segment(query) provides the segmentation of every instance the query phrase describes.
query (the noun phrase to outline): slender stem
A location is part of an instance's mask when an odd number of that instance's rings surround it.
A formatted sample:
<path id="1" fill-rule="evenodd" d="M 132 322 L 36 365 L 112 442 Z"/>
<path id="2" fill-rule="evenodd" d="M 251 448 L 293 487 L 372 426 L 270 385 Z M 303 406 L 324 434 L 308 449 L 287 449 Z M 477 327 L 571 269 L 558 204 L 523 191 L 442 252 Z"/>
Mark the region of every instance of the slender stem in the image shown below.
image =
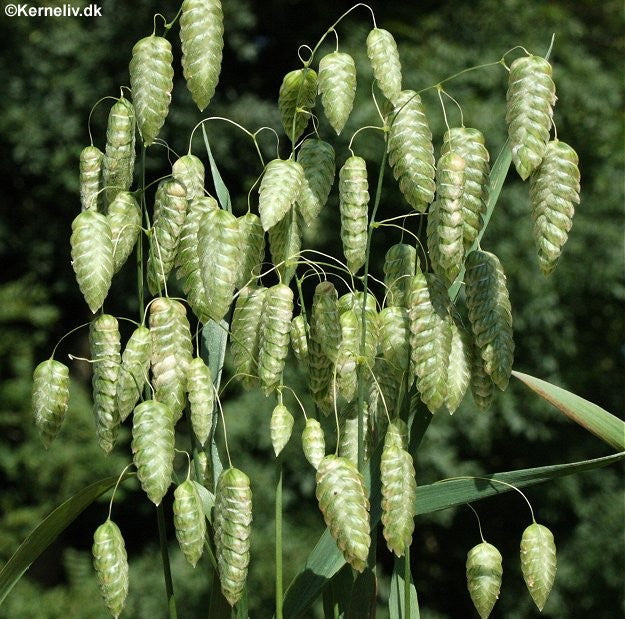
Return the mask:
<path id="1" fill-rule="evenodd" d="M 139 234 L 137 245 L 137 280 L 138 290 L 139 312 L 139 318 L 140 324 L 143 324 L 145 306 L 144 297 L 144 282 L 143 259 L 143 235 Z M 141 208 L 147 219 L 147 207 L 145 195 L 146 184 L 145 179 L 146 148 L 144 144 L 142 151 L 141 164 Z"/>
<path id="2" fill-rule="evenodd" d="M 169 619 L 177 619 L 177 613 L 170 566 L 168 551 L 163 504 L 161 502 L 157 507 L 157 517 L 159 536 L 159 540 L 161 551 L 167 599 L 168 603 Z"/>
<path id="3" fill-rule="evenodd" d="M 404 607 L 405 611 L 404 615 L 406 619 L 410 619 L 411 615 L 411 597 L 410 593 L 411 577 L 410 552 L 410 544 L 407 544 L 405 548 L 404 561 Z"/>
<path id="4" fill-rule="evenodd" d="M 275 603 L 276 607 L 275 616 L 276 619 L 282 619 L 283 615 L 282 609 L 283 599 L 283 579 L 282 534 L 282 478 L 283 474 L 282 459 L 282 454 L 279 454 L 276 460 L 276 474 L 275 507 Z"/>

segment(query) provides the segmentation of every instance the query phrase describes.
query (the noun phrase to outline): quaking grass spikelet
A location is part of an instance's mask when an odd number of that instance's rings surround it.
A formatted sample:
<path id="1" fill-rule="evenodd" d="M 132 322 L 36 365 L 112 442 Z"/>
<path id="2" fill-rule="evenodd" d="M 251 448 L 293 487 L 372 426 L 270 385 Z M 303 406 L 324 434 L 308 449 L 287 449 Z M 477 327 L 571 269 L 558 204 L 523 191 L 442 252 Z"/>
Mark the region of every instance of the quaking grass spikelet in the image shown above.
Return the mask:
<path id="1" fill-rule="evenodd" d="M 187 386 L 188 398 L 190 406 L 190 418 L 193 431 L 200 444 L 204 445 L 208 439 L 212 428 L 214 400 L 215 396 L 214 391 L 211 372 L 201 357 L 196 357 L 189 363 L 187 371 Z"/>
<path id="2" fill-rule="evenodd" d="M 304 455 L 310 464 L 316 469 L 325 456 L 325 441 L 323 431 L 319 422 L 315 419 L 309 417 L 306 421 L 305 427 L 302 433 L 302 446 Z"/>
<path id="3" fill-rule="evenodd" d="M 556 548 L 553 535 L 549 529 L 543 525 L 534 522 L 524 530 L 521 541 L 521 565 L 523 576 L 531 596 L 539 610 L 542 611 L 552 588 L 555 577 L 557 564 L 556 557 Z"/>
<path id="4" fill-rule="evenodd" d="M 38 430 L 44 446 L 47 448 L 60 430 L 68 407 L 70 378 L 68 367 L 60 362 L 53 359 L 49 359 L 40 363 L 35 369 L 33 375 L 32 398 L 32 405 L 34 422 Z"/>
<path id="5" fill-rule="evenodd" d="M 152 340 L 150 332 L 147 327 L 140 325 L 132 333 L 122 354 L 115 395 L 117 408 L 122 422 L 127 418 L 134 408 L 148 379 L 148 375 L 152 350 Z"/>
<path id="6" fill-rule="evenodd" d="M 307 138 L 302 144 L 297 155 L 297 162 L 302 166 L 304 177 L 301 190 L 297 198 L 298 209 L 306 226 L 310 225 L 318 216 L 321 210 L 326 203 L 334 181 L 335 173 L 335 154 L 333 146 L 321 139 Z"/>
<path id="7" fill-rule="evenodd" d="M 373 28 L 369 33 L 366 40 L 367 54 L 371 64 L 376 81 L 380 89 L 386 98 L 391 101 L 400 93 L 402 84 L 402 76 L 398 50 L 395 40 L 391 33 L 384 29 L 378 28 Z"/>
<path id="8" fill-rule="evenodd" d="M 403 243 L 398 243 L 390 247 L 386 253 L 383 266 L 384 276 L 384 283 L 387 287 L 386 298 L 386 305 L 407 307 L 407 292 L 410 279 L 415 274 L 417 261 L 416 250 L 413 246 Z"/>
<path id="9" fill-rule="evenodd" d="M 93 563 L 96 573 L 97 581 L 101 594 L 106 605 L 113 617 L 118 618 L 123 610 L 128 591 L 129 573 L 126 549 L 123 537 L 117 525 L 109 519 L 97 528 L 94 534 L 92 550 Z"/>
<path id="10" fill-rule="evenodd" d="M 280 454 L 290 439 L 294 422 L 293 416 L 290 412 L 287 407 L 282 404 L 278 404 L 273 410 L 270 422 L 270 432 L 272 444 L 276 457 Z"/>
<path id="11" fill-rule="evenodd" d="M 502 556 L 494 546 L 484 541 L 471 549 L 467 555 L 466 570 L 468 589 L 475 608 L 482 619 L 487 619 L 491 612 L 499 596 L 502 578 Z"/>
<path id="12" fill-rule="evenodd" d="M 308 67 L 291 71 L 285 75 L 279 91 L 278 104 L 282 120 L 282 124 L 286 134 L 292 142 L 296 142 L 304 131 L 311 117 L 310 110 L 314 107 L 317 93 L 317 73 Z"/>
<path id="13" fill-rule="evenodd" d="M 188 200 L 192 200 L 204 197 L 205 168 L 201 160 L 197 157 L 189 153 L 176 160 L 172 166 L 172 176 L 186 188 L 186 196 Z"/>
<path id="14" fill-rule="evenodd" d="M 174 492 L 173 511 L 176 538 L 187 561 L 195 567 L 203 552 L 206 530 L 206 520 L 195 484 L 190 478 L 178 485 Z"/>
<path id="15" fill-rule="evenodd" d="M 319 63 L 319 72 L 318 76 L 319 90 L 325 114 L 330 124 L 337 134 L 340 134 L 352 110 L 356 91 L 356 67 L 353 58 L 347 53 L 335 51 L 324 56 Z"/>
<path id="16" fill-rule="evenodd" d="M 368 221 L 368 210 L 369 196 L 366 164 L 363 158 L 356 156 L 351 156 L 346 161 L 339 173 L 339 203 L 341 218 L 341 238 L 348 268 L 351 273 L 355 273 L 364 265 L 366 252 Z"/>
<path id="17" fill-rule="evenodd" d="M 301 164 L 292 160 L 274 159 L 267 164 L 259 188 L 259 211 L 262 224 L 265 231 L 277 224 L 289 211 L 299 196 L 304 182 L 304 171 Z"/>
<path id="18" fill-rule="evenodd" d="M 106 144 L 103 162 L 102 182 L 105 189 L 106 204 L 110 203 L 115 197 L 118 192 L 128 190 L 132 184 L 135 156 L 135 113 L 132 104 L 122 96 L 112 107 L 109 114 L 106 136 Z"/>
<path id="19" fill-rule="evenodd" d="M 132 193 L 125 191 L 120 191 L 109 205 L 107 216 L 111 231 L 111 236 L 113 247 L 113 268 L 115 273 L 119 271 L 130 255 L 137 241 L 141 228 L 141 210 Z"/>
<path id="20" fill-rule="evenodd" d="M 102 197 L 99 193 L 102 182 L 102 170 L 103 154 L 100 149 L 92 145 L 86 147 L 81 151 L 79 163 L 79 174 L 80 194 L 82 210 L 97 210 L 102 201 Z"/>

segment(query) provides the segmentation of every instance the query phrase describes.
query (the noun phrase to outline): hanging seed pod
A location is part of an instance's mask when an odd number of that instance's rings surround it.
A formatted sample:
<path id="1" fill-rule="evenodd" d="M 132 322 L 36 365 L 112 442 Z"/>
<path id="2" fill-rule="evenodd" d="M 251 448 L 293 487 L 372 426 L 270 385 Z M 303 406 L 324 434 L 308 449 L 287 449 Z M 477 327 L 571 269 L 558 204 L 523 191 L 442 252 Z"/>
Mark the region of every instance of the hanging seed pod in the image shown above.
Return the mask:
<path id="1" fill-rule="evenodd" d="M 470 550 L 467 556 L 466 569 L 468 589 L 475 608 L 482 619 L 487 619 L 491 612 L 499 596 L 503 572 L 501 554 L 494 546 L 486 542 L 482 542 Z"/>
<path id="2" fill-rule="evenodd" d="M 151 358 L 152 376 L 152 383 L 156 393 L 155 399 L 167 405 L 173 416 L 174 422 L 180 419 L 186 403 L 187 377 L 188 367 L 192 357 L 192 344 L 189 324 L 186 315 L 186 311 L 183 305 L 177 301 L 166 298 L 156 298 L 150 305 L 150 315 L 149 319 L 152 342 L 152 354 Z"/>
<path id="3" fill-rule="evenodd" d="M 320 509 L 331 534 L 348 563 L 356 570 L 361 572 L 365 569 L 370 542 L 369 503 L 362 477 L 354 465 L 347 459 L 333 455 L 327 455 L 319 464 L 316 477 L 317 483 L 316 494 Z"/>
<path id="4" fill-rule="evenodd" d="M 409 369 L 410 359 L 410 322 L 408 311 L 403 307 L 387 307 L 381 311 L 379 315 L 380 333 L 380 345 L 382 353 L 396 375 L 400 376 Z"/>
<path id="5" fill-rule="evenodd" d="M 339 438 L 338 453 L 340 457 L 346 459 L 356 467 L 358 463 L 358 405 L 354 402 L 347 406 L 345 413 L 344 411 L 339 433 Z M 370 442 L 368 432 L 369 426 L 368 422 L 369 416 L 369 409 L 367 403 L 365 403 L 363 413 L 363 460 L 367 461 L 370 454 Z"/>
<path id="6" fill-rule="evenodd" d="M 129 65 L 130 81 L 137 124 L 145 146 L 152 144 L 162 128 L 168 113 L 173 85 L 173 56 L 170 42 L 163 37 L 152 35 L 139 40 L 132 49 L 132 58 Z"/>
<path id="7" fill-rule="evenodd" d="M 213 96 L 218 82 L 221 68 L 223 44 L 223 13 L 220 0 L 184 0 L 180 20 L 180 37 L 182 45 L 182 61 L 183 73 L 189 90 L 193 99 L 200 111 L 204 110 Z"/>
<path id="8" fill-rule="evenodd" d="M 121 422 L 125 421 L 134 408 L 141 395 L 143 388 L 147 381 L 152 351 L 152 339 L 148 327 L 141 325 L 134 330 L 129 339 L 122 355 L 115 395 L 117 409 L 119 413 Z"/>
<path id="9" fill-rule="evenodd" d="M 352 110 L 356 91 L 356 84 L 357 80 L 355 63 L 352 57 L 346 53 L 335 51 L 324 56 L 319 63 L 318 85 L 324 111 L 329 123 L 339 136 Z"/>
<path id="10" fill-rule="evenodd" d="M 293 292 L 289 287 L 283 284 L 277 284 L 267 290 L 263 307 L 260 328 L 260 338 L 258 364 L 258 374 L 262 388 L 267 395 L 277 387 L 280 383 L 286 357 L 288 353 L 289 339 L 293 308 Z"/>
<path id="11" fill-rule="evenodd" d="M 92 549 L 93 562 L 100 591 L 106 605 L 113 616 L 117 619 L 123 610 L 128 591 L 129 580 L 128 575 L 128 563 L 124 540 L 120 530 L 114 522 L 109 519 L 97 528 L 94 534 L 94 541 Z"/>
<path id="12" fill-rule="evenodd" d="M 580 180 L 577 154 L 570 146 L 563 142 L 556 140 L 548 143 L 541 164 L 530 177 L 530 199 L 534 224 L 533 233 L 538 255 L 539 266 L 544 275 L 551 274 L 556 265 L 571 228 L 575 209 L 575 204 L 579 204 Z"/>
<path id="13" fill-rule="evenodd" d="M 343 251 L 347 261 L 348 268 L 353 275 L 364 265 L 366 252 L 368 221 L 368 206 L 369 198 L 367 172 L 365 160 L 357 156 L 351 156 L 346 161 L 339 173 L 339 202 L 341 217 L 341 237 L 343 245 Z"/>
<path id="14" fill-rule="evenodd" d="M 121 361 L 120 348 L 121 350 L 120 336 L 117 319 L 113 316 L 106 314 L 101 314 L 90 323 L 89 338 L 93 371 L 92 384 L 94 405 L 93 409 L 99 446 L 108 454 L 115 444 L 120 422 L 120 416 L 116 401 L 116 391 Z"/>
<path id="15" fill-rule="evenodd" d="M 464 190 L 461 197 L 464 247 L 465 253 L 469 251 L 476 239 L 483 226 L 483 218 L 486 213 L 489 189 L 489 154 L 486 148 L 483 134 L 477 129 L 462 127 L 448 129 L 443 138 L 442 154 L 453 151 L 463 158 L 465 162 L 464 175 Z"/>
<path id="16" fill-rule="evenodd" d="M 239 600 L 244 591 L 249 561 L 250 538 L 252 517 L 252 496 L 249 479 L 246 474 L 235 468 L 229 468 L 222 471 L 218 480 L 215 495 L 214 518 L 214 542 L 222 593 L 232 607 Z"/>
<path id="17" fill-rule="evenodd" d="M 193 200 L 199 198 L 204 198 L 205 169 L 203 164 L 199 158 L 189 153 L 181 157 L 175 161 L 172 167 L 172 174 L 173 178 L 181 183 L 186 189 L 186 196 L 188 200 Z"/>
<path id="18" fill-rule="evenodd" d="M 109 114 L 106 136 L 106 144 L 103 162 L 102 180 L 107 204 L 111 202 L 119 191 L 125 191 L 129 189 L 132 183 L 135 157 L 135 113 L 132 104 L 122 96 L 112 107 Z"/>
<path id="19" fill-rule="evenodd" d="M 553 535 L 547 527 L 534 522 L 524 530 L 521 541 L 521 566 L 524 579 L 531 596 L 539 610 L 542 611 L 553 585 L 556 572 L 556 548 Z"/>
<path id="20" fill-rule="evenodd" d="M 489 408 L 493 398 L 494 390 L 494 383 L 484 369 L 484 361 L 482 358 L 480 350 L 475 341 L 471 341 L 471 369 L 470 384 L 473 400 L 480 410 L 485 411 Z"/>
<path id="21" fill-rule="evenodd" d="M 219 208 L 215 199 L 211 197 L 201 197 L 189 201 L 188 211 L 181 231 L 175 263 L 177 270 L 177 276 L 180 281 L 190 307 L 201 322 L 206 323 L 210 318 L 207 297 L 202 279 L 198 249 L 198 234 L 201 221 L 208 212 Z"/>
<path id="22" fill-rule="evenodd" d="M 298 216 L 295 208 L 291 208 L 283 218 L 268 231 L 270 251 L 273 263 L 276 267 L 281 281 L 285 283 L 289 283 L 293 277 L 297 269 L 301 246 L 301 228 Z"/>
<path id="23" fill-rule="evenodd" d="M 147 276 L 149 289 L 153 295 L 157 295 L 165 286 L 167 278 L 174 265 L 180 237 L 187 211 L 188 204 L 185 187 L 178 181 L 174 179 L 168 179 L 160 183 L 156 193 L 155 202 L 155 214 L 150 242 L 150 248 L 147 266 Z"/>
<path id="24" fill-rule="evenodd" d="M 310 330 L 311 328 L 311 339 L 314 339 L 321 347 L 326 356 L 333 362 L 337 362 L 336 361 L 341 340 L 341 329 L 337 302 L 338 296 L 337 292 L 333 284 L 327 281 L 323 281 L 316 286 L 312 304 Z"/>
<path id="25" fill-rule="evenodd" d="M 393 433 L 387 434 L 380 462 L 380 474 L 382 498 L 382 511 L 381 520 L 383 527 L 383 534 L 389 549 L 399 557 L 404 555 L 406 547 L 410 546 L 414 525 L 414 518 L 416 514 L 416 485 L 415 471 L 411 455 L 396 443 Z"/>
<path id="26" fill-rule="evenodd" d="M 244 287 L 240 292 L 235 305 L 231 327 L 230 349 L 234 368 L 236 374 L 241 374 L 241 383 L 248 389 L 257 385 L 258 365 L 258 357 L 260 348 L 261 324 L 263 309 L 267 288 Z"/>
<path id="27" fill-rule="evenodd" d="M 369 33 L 366 40 L 367 54 L 372 66 L 374 76 L 379 88 L 388 100 L 393 101 L 399 94 L 401 90 L 402 82 L 401 66 L 397 46 L 392 34 L 386 30 L 378 28 L 373 28 Z"/>
<path id="28" fill-rule="evenodd" d="M 387 150 L 390 164 L 403 196 L 413 209 L 422 213 L 426 211 L 427 207 L 433 200 L 436 187 L 434 180 L 435 174 L 432 136 L 420 96 L 414 91 L 404 90 L 393 99 L 394 108 L 390 116 L 390 127 Z"/>
<path id="29" fill-rule="evenodd" d="M 463 328 L 459 326 L 452 319 L 451 326 L 451 330 L 452 334 L 449 360 L 446 405 L 447 409 L 451 415 L 456 411 L 462 401 L 471 381 L 472 353 L 473 344 L 470 336 Z"/>
<path id="30" fill-rule="evenodd" d="M 35 369 L 33 375 L 32 398 L 32 405 L 34 421 L 44 445 L 47 449 L 61 428 L 68 406 L 70 381 L 68 367 L 60 362 L 53 359 L 49 359 L 40 363 Z"/>
<path id="31" fill-rule="evenodd" d="M 354 310 L 350 309 L 340 314 L 340 323 L 341 335 L 336 364 L 336 377 L 338 390 L 341 394 L 348 402 L 352 401 L 356 394 L 357 388 L 357 373 L 358 355 L 361 341 L 360 339 L 361 331 L 359 318 Z"/>
<path id="32" fill-rule="evenodd" d="M 199 496 L 193 481 L 187 479 L 175 488 L 174 492 L 173 515 L 176 538 L 187 561 L 194 567 L 202 555 L 206 530 L 206 521 Z"/>
<path id="33" fill-rule="evenodd" d="M 416 249 L 412 246 L 402 243 L 391 245 L 385 256 L 383 268 L 384 274 L 384 283 L 387 288 L 386 306 L 407 306 L 407 293 L 409 280 L 415 273 L 417 264 Z"/>
<path id="34" fill-rule="evenodd" d="M 302 444 L 304 456 L 311 465 L 316 469 L 325 456 L 325 443 L 323 431 L 319 422 L 315 419 L 308 417 L 306 421 L 305 427 L 302 433 Z"/>
<path id="35" fill-rule="evenodd" d="M 114 255 L 111 228 L 107 217 L 93 210 L 81 212 L 72 222 L 71 248 L 72 266 L 75 272 L 78 285 L 90 309 L 94 313 L 101 307 L 108 293 L 113 276 L 114 262 Z"/>
<path id="36" fill-rule="evenodd" d="M 427 243 L 433 269 L 438 275 L 451 283 L 456 279 L 463 265 L 464 259 L 464 238 L 462 202 L 465 182 L 465 161 L 460 155 L 453 151 L 447 151 L 438 161 L 436 174 L 437 186 L 437 200 L 431 205 L 427 227 Z"/>
<path id="37" fill-rule="evenodd" d="M 334 181 L 335 173 L 335 153 L 333 147 L 328 143 L 322 140 L 309 138 L 302 143 L 297 155 L 297 161 L 302 167 L 304 174 L 304 178 L 301 190 L 296 200 L 305 225 L 309 226 L 318 216 L 321 210 L 326 203 Z"/>
<path id="38" fill-rule="evenodd" d="M 239 270 L 235 287 L 240 289 L 249 284 L 255 284 L 260 274 L 262 263 L 264 259 L 265 249 L 265 241 L 263 228 L 259 216 L 249 212 L 238 218 L 238 222 L 241 245 L 238 259 L 239 263 Z"/>
<path id="39" fill-rule="evenodd" d="M 270 423 L 270 431 L 272 444 L 276 457 L 280 454 L 290 439 L 294 422 L 294 418 L 286 406 L 279 404 L 273 410 Z"/>
<path id="40" fill-rule="evenodd" d="M 212 426 L 213 421 L 214 391 L 211 372 L 201 357 L 196 357 L 189 363 L 187 371 L 187 386 L 188 398 L 190 405 L 190 418 L 193 431 L 200 444 L 204 445 L 208 439 Z"/>
<path id="41" fill-rule="evenodd" d="M 334 365 L 324 351 L 320 343 L 311 337 L 308 342 L 308 361 L 309 379 L 308 383 L 311 394 L 315 402 L 326 416 L 333 410 L 333 400 L 332 381 L 334 373 Z"/>
<path id="42" fill-rule="evenodd" d="M 417 388 L 422 400 L 433 414 L 446 402 L 449 357 L 451 345 L 451 324 L 448 305 L 449 301 L 444 283 L 433 274 L 418 273 L 411 280 L 408 294 L 410 326 L 411 364 L 417 377 Z"/>
<path id="43" fill-rule="evenodd" d="M 97 210 L 101 201 L 99 192 L 101 188 L 103 152 L 100 149 L 92 145 L 86 147 L 81 151 L 79 163 L 79 176 L 80 194 L 82 210 Z"/>
<path id="44" fill-rule="evenodd" d="M 278 102 L 283 127 L 286 134 L 292 142 L 296 142 L 307 126 L 311 116 L 310 110 L 314 107 L 317 93 L 317 75 L 315 71 L 309 68 L 303 68 L 286 73 L 280 88 Z"/>
<path id="45" fill-rule="evenodd" d="M 306 363 L 308 359 L 307 326 L 305 318 L 303 314 L 301 314 L 292 318 L 290 335 L 292 348 L 297 359 L 301 362 Z"/>
<path id="46" fill-rule="evenodd" d="M 466 289 L 466 302 L 475 340 L 480 350 L 486 372 L 501 390 L 505 390 L 511 373 L 514 349 L 511 308 L 506 283 L 506 278 L 499 260 L 494 254 L 477 250 L 470 253 L 467 258 L 465 279 Z"/>
<path id="47" fill-rule="evenodd" d="M 259 211 L 263 229 L 267 231 L 276 224 L 286 215 L 300 195 L 304 179 L 304 172 L 302 167 L 298 162 L 291 160 L 274 159 L 267 164 L 259 189 Z"/>
<path id="48" fill-rule="evenodd" d="M 554 83 L 552 79 L 552 68 L 549 62 L 542 57 L 532 55 L 516 59 L 510 66 L 507 96 L 506 118 L 513 162 L 523 181 L 540 165 L 548 141 L 552 122 L 553 110 L 556 100 Z"/>
<path id="49" fill-rule="evenodd" d="M 202 281 L 205 289 L 207 309 L 210 317 L 218 323 L 226 315 L 232 301 L 238 269 L 238 263 L 241 246 L 238 219 L 231 213 L 222 209 L 208 210 L 202 218 L 198 231 L 198 250 Z"/>
<path id="50" fill-rule="evenodd" d="M 141 210 L 135 198 L 130 192 L 120 191 L 109 205 L 107 217 L 111 230 L 111 235 L 113 246 L 113 268 L 115 273 L 119 271 L 128 258 L 134 247 L 141 229 Z"/>

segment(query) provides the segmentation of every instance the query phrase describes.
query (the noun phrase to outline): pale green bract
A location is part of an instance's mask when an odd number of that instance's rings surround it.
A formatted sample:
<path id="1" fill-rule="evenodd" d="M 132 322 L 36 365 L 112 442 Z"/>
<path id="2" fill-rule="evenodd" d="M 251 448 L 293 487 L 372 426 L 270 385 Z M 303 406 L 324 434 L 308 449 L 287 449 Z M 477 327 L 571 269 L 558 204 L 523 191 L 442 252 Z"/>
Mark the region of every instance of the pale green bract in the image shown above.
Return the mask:
<path id="1" fill-rule="evenodd" d="M 553 535 L 549 529 L 543 525 L 534 522 L 523 531 L 521 542 L 521 567 L 524 579 L 533 600 L 540 611 L 542 611 L 553 585 L 555 578 L 557 562 L 556 557 L 556 548 Z"/>
<path id="2" fill-rule="evenodd" d="M 297 155 L 297 161 L 302 167 L 304 175 L 302 187 L 297 200 L 298 209 L 306 226 L 310 225 L 318 216 L 321 210 L 326 203 L 334 181 L 335 173 L 335 155 L 334 148 L 328 143 L 320 139 L 308 138 L 302 144 Z"/>
<path id="3" fill-rule="evenodd" d="M 278 404 L 273 410 L 270 422 L 270 432 L 272 444 L 276 457 L 280 454 L 290 439 L 294 422 L 293 416 L 290 412 L 287 407 L 282 404 Z"/>
<path id="4" fill-rule="evenodd" d="M 339 204 L 341 219 L 341 238 L 348 268 L 351 273 L 355 274 L 365 264 L 368 223 L 368 210 L 369 196 L 366 163 L 363 158 L 356 156 L 350 156 L 339 171 Z"/>
<path id="5" fill-rule="evenodd" d="M 194 568 L 203 552 L 206 530 L 206 520 L 195 484 L 192 480 L 188 479 L 178 485 L 174 492 L 173 510 L 175 531 L 177 540 L 186 559 Z"/>
<path id="6" fill-rule="evenodd" d="M 111 235 L 113 246 L 114 273 L 118 272 L 125 263 L 134 248 L 141 229 L 141 210 L 132 193 L 125 191 L 120 191 L 109 205 L 107 216 L 111 229 Z"/>
<path id="7" fill-rule="evenodd" d="M 58 433 L 61 427 L 68 407 L 70 378 L 68 367 L 60 362 L 53 359 L 49 359 L 40 363 L 35 369 L 33 375 L 32 398 L 32 406 L 34 422 L 44 445 L 47 449 Z"/>
<path id="8" fill-rule="evenodd" d="M 491 612 L 499 596 L 502 578 L 502 556 L 494 546 L 484 541 L 471 549 L 467 556 L 466 567 L 467 583 L 469 592 L 474 605 L 481 619 L 487 619 Z"/>
<path id="9" fill-rule="evenodd" d="M 456 411 L 462 401 L 470 383 L 472 363 L 473 343 L 469 334 L 464 328 L 452 320 L 451 325 L 452 334 L 449 360 L 447 390 L 446 405 L 448 411 L 451 415 Z"/>
<path id="10" fill-rule="evenodd" d="M 264 231 L 259 217 L 253 213 L 249 212 L 238 218 L 238 222 L 241 246 L 238 259 L 239 267 L 237 278 L 235 283 L 235 287 L 240 289 L 247 285 L 251 285 L 255 284 L 260 274 L 262 263 L 264 259 L 265 249 L 265 242 Z"/>
<path id="11" fill-rule="evenodd" d="M 291 208 L 283 218 L 268 231 L 270 251 L 272 261 L 276 268 L 282 282 L 289 283 L 295 274 L 297 269 L 301 246 L 301 229 L 300 218 L 296 208 Z"/>
<path id="12" fill-rule="evenodd" d="M 188 200 L 193 200 L 199 198 L 204 198 L 205 169 L 201 160 L 197 157 L 189 153 L 176 160 L 172 166 L 172 174 L 173 178 L 179 181 L 186 189 L 186 196 Z"/>
<path id="13" fill-rule="evenodd" d="M 100 149 L 92 145 L 86 147 L 81 151 L 79 163 L 79 179 L 81 204 L 82 210 L 97 210 L 102 201 L 102 197 L 99 193 L 102 182 L 102 170 L 103 154 Z"/>
<path id="14" fill-rule="evenodd" d="M 102 183 L 105 190 L 106 204 L 110 203 L 115 197 L 118 192 L 128 190 L 132 184 L 135 156 L 135 113 L 132 104 L 122 96 L 112 107 L 109 114 L 106 136 L 106 145 L 103 160 Z"/>
<path id="15" fill-rule="evenodd" d="M 320 424 L 317 420 L 309 417 L 306 421 L 305 427 L 302 433 L 302 446 L 304 455 L 309 463 L 316 469 L 325 456 L 325 445 L 324 434 Z"/>
<path id="16" fill-rule="evenodd" d="M 304 181 L 304 171 L 301 164 L 292 160 L 274 159 L 267 164 L 259 188 L 259 212 L 263 228 L 265 232 L 278 223 L 289 211 L 299 197 Z"/>
<path id="17" fill-rule="evenodd" d="M 148 380 L 148 375 L 152 349 L 152 341 L 150 332 L 147 327 L 140 325 L 132 333 L 121 356 L 121 364 L 118 377 L 116 391 L 116 405 L 122 422 L 128 417 L 139 399 L 144 386 Z"/>
<path id="18" fill-rule="evenodd" d="M 311 117 L 310 110 L 314 107 L 317 93 L 317 73 L 311 68 L 302 68 L 290 72 L 286 74 L 281 85 L 279 93 L 278 104 L 282 120 L 283 127 L 286 134 L 292 142 L 296 142 L 304 131 Z"/>
<path id="19" fill-rule="evenodd" d="M 374 28 L 369 33 L 366 40 L 367 52 L 373 71 L 374 76 L 380 89 L 386 98 L 391 101 L 401 92 L 402 82 L 401 66 L 397 46 L 394 38 L 391 33 L 384 29 L 378 28 Z"/>
<path id="20" fill-rule="evenodd" d="M 384 276 L 384 283 L 387 288 L 386 297 L 386 305 L 407 307 L 407 293 L 408 287 L 411 277 L 415 274 L 417 265 L 416 248 L 405 243 L 398 243 L 390 247 L 386 253 L 383 266 Z"/>
<path id="21" fill-rule="evenodd" d="M 334 131 L 339 135 L 343 129 L 352 110 L 355 96 L 357 82 L 355 62 L 349 54 L 336 51 L 324 56 L 319 63 L 318 86 L 325 114 Z"/>
<path id="22" fill-rule="evenodd" d="M 201 357 L 196 357 L 189 364 L 187 370 L 187 384 L 188 398 L 191 410 L 190 415 L 192 429 L 200 444 L 204 445 L 208 439 L 212 428 L 213 420 L 213 412 L 215 396 L 211 372 Z"/>

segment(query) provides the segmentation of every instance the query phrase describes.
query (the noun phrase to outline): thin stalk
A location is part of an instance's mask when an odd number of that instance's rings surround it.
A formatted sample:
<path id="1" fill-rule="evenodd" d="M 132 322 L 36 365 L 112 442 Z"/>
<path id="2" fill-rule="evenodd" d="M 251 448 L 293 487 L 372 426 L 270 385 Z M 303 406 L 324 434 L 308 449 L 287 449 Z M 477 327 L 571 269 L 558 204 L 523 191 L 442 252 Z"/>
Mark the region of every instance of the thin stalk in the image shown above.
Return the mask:
<path id="1" fill-rule="evenodd" d="M 283 475 L 282 458 L 282 454 L 279 454 L 276 460 L 276 474 L 275 507 L 275 603 L 276 607 L 275 616 L 276 619 L 282 619 L 283 615 L 282 607 L 283 601 L 283 567 L 282 544 L 282 479 Z"/>
<path id="2" fill-rule="evenodd" d="M 410 619 L 411 615 L 411 577 L 410 554 L 410 544 L 407 544 L 405 548 L 404 559 L 404 607 L 405 611 L 404 615 L 406 619 Z"/>
<path id="3" fill-rule="evenodd" d="M 161 502 L 157 507 L 157 517 L 159 536 L 159 542 L 161 550 L 162 560 L 168 606 L 169 619 L 177 619 L 177 612 L 170 566 L 167 544 L 163 503 Z"/>
<path id="4" fill-rule="evenodd" d="M 137 244 L 137 280 L 138 290 L 139 312 L 139 319 L 141 325 L 143 323 L 145 307 L 144 294 L 143 245 L 143 235 L 139 233 Z M 142 213 L 147 214 L 147 207 L 145 195 L 146 182 L 145 181 L 145 170 L 146 148 L 144 144 L 142 151 L 141 164 L 141 195 Z"/>

